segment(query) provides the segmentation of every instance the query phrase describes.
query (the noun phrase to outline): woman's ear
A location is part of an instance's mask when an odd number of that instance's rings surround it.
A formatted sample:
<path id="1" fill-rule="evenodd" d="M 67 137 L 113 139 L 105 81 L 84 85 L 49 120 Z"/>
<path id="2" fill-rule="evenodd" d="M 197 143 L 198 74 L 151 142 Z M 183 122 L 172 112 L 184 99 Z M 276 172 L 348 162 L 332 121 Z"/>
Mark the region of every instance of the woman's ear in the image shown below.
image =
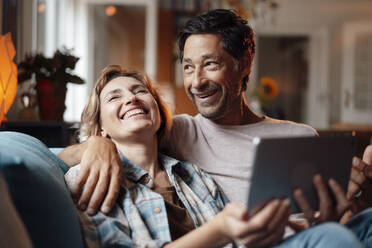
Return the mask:
<path id="1" fill-rule="evenodd" d="M 110 138 L 107 132 L 102 128 L 101 129 L 101 136 L 103 137 Z"/>

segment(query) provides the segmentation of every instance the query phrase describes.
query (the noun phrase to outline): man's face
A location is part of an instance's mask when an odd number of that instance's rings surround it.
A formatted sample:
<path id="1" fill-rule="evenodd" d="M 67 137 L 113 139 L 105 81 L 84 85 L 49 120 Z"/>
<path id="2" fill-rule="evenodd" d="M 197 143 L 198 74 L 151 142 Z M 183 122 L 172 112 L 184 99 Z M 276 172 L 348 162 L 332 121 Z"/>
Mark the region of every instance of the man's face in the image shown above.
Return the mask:
<path id="1" fill-rule="evenodd" d="M 199 111 L 203 116 L 221 124 L 230 123 L 235 116 L 240 112 L 240 106 L 242 98 L 242 90 L 241 81 L 244 75 L 239 68 L 239 63 L 229 54 L 223 48 L 222 40 L 219 35 L 211 34 L 193 34 L 186 40 L 184 48 L 184 56 L 182 61 L 184 84 L 185 89 L 188 96 L 194 103 Z"/>

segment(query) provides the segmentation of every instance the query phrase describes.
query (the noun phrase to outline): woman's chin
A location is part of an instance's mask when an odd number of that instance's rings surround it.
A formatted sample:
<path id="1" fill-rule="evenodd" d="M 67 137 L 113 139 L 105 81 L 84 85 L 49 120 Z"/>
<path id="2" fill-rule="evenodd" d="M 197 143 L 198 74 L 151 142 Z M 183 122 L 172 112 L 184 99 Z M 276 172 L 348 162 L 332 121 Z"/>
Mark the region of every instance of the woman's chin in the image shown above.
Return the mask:
<path id="1" fill-rule="evenodd" d="M 156 134 L 158 128 L 155 127 L 153 122 L 149 120 L 140 120 L 142 121 L 137 120 L 136 122 L 129 123 L 128 121 L 125 126 L 126 127 L 121 127 L 120 130 L 121 130 L 120 135 L 123 139 L 123 137 L 132 138 L 139 138 L 143 136 L 149 138 L 153 135 L 151 134 Z"/>

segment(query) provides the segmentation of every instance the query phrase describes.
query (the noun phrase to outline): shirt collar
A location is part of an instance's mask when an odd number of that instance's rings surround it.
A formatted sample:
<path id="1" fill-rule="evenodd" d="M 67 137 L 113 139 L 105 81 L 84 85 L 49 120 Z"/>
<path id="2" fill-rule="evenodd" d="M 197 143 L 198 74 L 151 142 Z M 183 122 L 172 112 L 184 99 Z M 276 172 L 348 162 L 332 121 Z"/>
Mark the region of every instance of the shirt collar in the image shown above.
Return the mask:
<path id="1" fill-rule="evenodd" d="M 125 177 L 129 180 L 136 183 L 138 182 L 145 176 L 149 177 L 148 172 L 144 169 L 138 166 L 120 152 L 119 151 L 119 155 L 122 162 L 123 170 Z M 173 167 L 177 167 L 181 163 L 179 161 L 175 159 L 159 153 L 158 156 L 159 162 L 166 170 L 168 175 L 172 175 Z M 150 182 L 150 187 L 152 187 L 152 182 Z"/>

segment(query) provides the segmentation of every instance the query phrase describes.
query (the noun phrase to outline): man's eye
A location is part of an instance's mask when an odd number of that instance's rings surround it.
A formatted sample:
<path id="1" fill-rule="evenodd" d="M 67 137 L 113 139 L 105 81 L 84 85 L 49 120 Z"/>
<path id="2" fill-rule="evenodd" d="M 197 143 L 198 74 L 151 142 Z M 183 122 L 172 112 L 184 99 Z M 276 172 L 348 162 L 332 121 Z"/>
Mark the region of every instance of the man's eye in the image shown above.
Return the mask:
<path id="1" fill-rule="evenodd" d="M 218 63 L 214 61 L 209 61 L 205 63 L 205 66 L 218 66 Z"/>
<path id="2" fill-rule="evenodd" d="M 191 71 L 192 70 L 192 66 L 191 65 L 187 65 L 187 64 L 183 66 L 184 71 Z"/>

